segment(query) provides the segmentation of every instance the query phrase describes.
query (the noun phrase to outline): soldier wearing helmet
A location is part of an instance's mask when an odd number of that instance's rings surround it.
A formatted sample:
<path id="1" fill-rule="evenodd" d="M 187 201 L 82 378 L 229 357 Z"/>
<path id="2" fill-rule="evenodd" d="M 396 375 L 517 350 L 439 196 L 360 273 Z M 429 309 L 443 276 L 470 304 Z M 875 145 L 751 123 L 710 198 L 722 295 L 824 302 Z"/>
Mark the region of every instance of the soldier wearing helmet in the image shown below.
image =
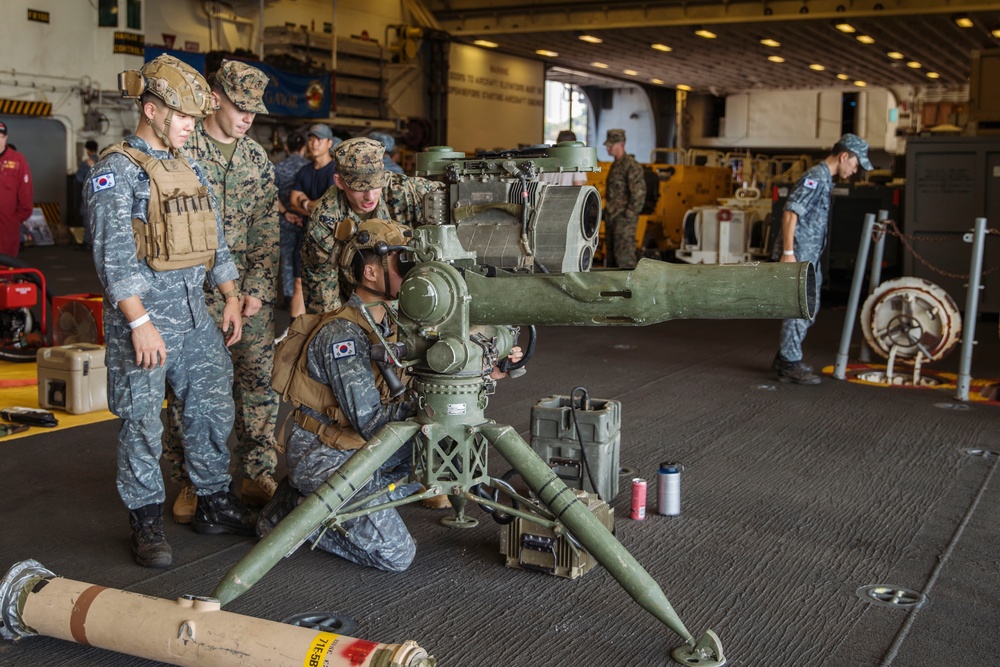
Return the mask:
<path id="1" fill-rule="evenodd" d="M 393 220 L 412 228 L 421 221 L 424 194 L 444 187 L 443 183 L 386 172 L 383 163 L 385 148 L 382 143 L 368 137 L 355 137 L 339 144 L 334 151 L 336 170 L 334 177 L 335 188 L 330 188 L 316 204 L 310 207 L 310 223 L 306 231 L 302 249 L 301 275 L 307 313 L 320 313 L 337 308 L 342 302 L 341 288 L 335 268 L 343 242 L 336 239 L 335 231 L 344 219 L 356 225 L 367 219 Z"/>
<path id="2" fill-rule="evenodd" d="M 316 491 L 353 453 L 390 421 L 406 420 L 417 411 L 409 390 L 394 399 L 392 385 L 372 358 L 372 346 L 377 340 L 376 329 L 386 341 L 395 342 L 395 331 L 385 309 L 396 297 L 404 278 L 400 258 L 411 233 L 406 226 L 386 220 L 372 219 L 356 225 L 347 219 L 334 231 L 343 248 L 338 264 L 346 291 L 354 290 L 344 306 L 323 315 L 300 315 L 275 356 L 275 385 L 295 407 L 292 429 L 285 444 L 288 477 L 280 483 L 274 499 L 262 510 L 257 526 L 258 535 L 263 538 L 303 497 Z M 315 546 L 359 564 L 389 571 L 403 571 L 415 557 L 415 545 L 401 517 L 393 508 L 348 521 L 345 531 L 319 531 L 310 538 Z M 405 481 L 411 470 L 411 443 L 407 443 L 385 462 L 364 487 L 357 489 L 357 497 L 365 497 L 399 480 Z M 402 484 L 388 493 L 390 499 L 401 499 L 419 490 L 419 484 Z M 517 347 L 510 357 L 516 362 L 522 355 Z M 362 314 L 367 303 L 371 321 Z M 503 375 L 494 368 L 496 379 Z"/>
<path id="3" fill-rule="evenodd" d="M 228 439 L 233 424 L 232 365 L 226 347 L 240 341 L 243 324 L 235 281 L 238 276 L 207 180 L 198 165 L 177 155 L 195 126 L 195 120 L 210 112 L 207 82 L 198 72 L 166 54 L 118 77 L 122 95 L 138 101 L 140 117 L 136 132 L 105 151 L 84 184 L 95 266 L 104 289 L 104 316 L 109 407 L 122 421 L 118 439 L 118 491 L 129 512 L 133 556 L 141 566 L 169 567 L 173 554 L 163 532 L 162 514 L 165 492 L 160 466 L 162 426 L 160 415 L 166 385 L 185 403 L 185 456 L 198 496 L 198 510 L 192 525 L 197 532 L 252 534 L 254 517 L 230 492 Z M 202 287 L 207 279 L 226 301 L 219 327 L 208 312 Z"/>
<path id="4" fill-rule="evenodd" d="M 279 401 L 270 387 L 274 345 L 274 314 L 279 245 L 277 192 L 273 166 L 264 148 L 247 134 L 257 115 L 268 113 L 263 98 L 270 79 L 262 70 L 240 61 L 224 60 L 218 70 L 208 76 L 214 113 L 198 121 L 183 150 L 187 156 L 195 159 L 205 172 L 218 203 L 228 245 L 239 274 L 237 285 L 242 304 L 243 332 L 241 340 L 230 348 L 235 380 L 232 390 L 236 408 L 234 454 L 243 477 L 241 499 L 249 505 L 264 505 L 273 494 L 276 486 L 273 476 L 277 462 L 275 431 Z M 183 484 L 172 508 L 175 521 L 189 524 L 196 511 L 196 497 L 184 466 L 182 404 L 173 397 L 168 400 L 168 429 L 163 452 L 170 464 L 173 479 Z M 210 312 L 220 323 L 225 301 L 211 288 L 205 292 Z"/>

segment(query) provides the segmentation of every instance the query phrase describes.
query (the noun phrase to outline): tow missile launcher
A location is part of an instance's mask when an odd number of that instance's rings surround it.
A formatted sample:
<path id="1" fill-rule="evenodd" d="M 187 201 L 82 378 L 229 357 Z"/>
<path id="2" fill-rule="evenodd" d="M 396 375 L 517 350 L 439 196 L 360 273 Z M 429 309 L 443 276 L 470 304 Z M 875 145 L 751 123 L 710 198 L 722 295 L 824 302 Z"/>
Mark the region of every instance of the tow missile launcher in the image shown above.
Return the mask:
<path id="1" fill-rule="evenodd" d="M 517 341 L 519 324 L 622 326 L 650 324 L 676 318 L 764 318 L 813 317 L 816 305 L 815 269 L 809 263 L 752 264 L 743 266 L 675 265 L 643 259 L 633 271 L 589 271 L 600 211 L 599 196 L 591 186 L 559 186 L 535 180 L 543 172 L 594 168 L 596 151 L 573 144 L 480 154 L 471 159 L 444 146 L 418 156 L 418 173 L 443 177 L 448 187 L 425 199 L 425 220 L 400 255 L 400 266 L 409 266 L 396 303 L 385 304 L 397 331 L 397 344 L 381 343 L 385 361 L 412 374 L 417 416 L 387 425 L 355 453 L 228 572 L 212 594 L 224 605 L 246 592 L 283 557 L 293 552 L 319 528 L 343 531 L 348 519 L 447 492 L 455 512 L 441 523 L 462 529 L 479 523 L 464 513 L 468 502 L 474 502 L 497 518 L 513 516 L 536 522 L 589 553 L 606 568 L 634 600 L 686 642 L 670 654 L 677 663 L 710 667 L 726 663 L 719 638 L 709 629 L 697 641 L 685 627 L 657 583 L 511 427 L 490 421 L 484 413 L 495 382 L 488 376 L 495 365 L 510 371 L 527 362 L 534 348 L 534 326 L 530 330 L 524 361 L 505 368 L 506 357 Z M 414 476 L 427 490 L 405 499 L 367 504 L 385 495 L 386 491 L 359 499 L 352 495 L 393 452 L 412 441 Z M 487 451 L 493 445 L 520 475 L 535 496 L 528 499 L 488 473 Z M 512 500 L 511 506 L 498 501 L 501 491 Z"/>
<path id="2" fill-rule="evenodd" d="M 602 208 L 600 195 L 594 186 L 562 186 L 538 180 L 541 174 L 588 171 L 599 171 L 596 149 L 586 147 L 580 142 L 563 142 L 553 146 L 538 146 L 516 151 L 484 152 L 471 159 L 446 147 L 433 147 L 417 156 L 416 174 L 430 178 L 441 178 L 450 185 L 444 190 L 429 194 L 424 201 L 426 223 L 433 225 L 454 224 L 461 246 L 476 250 L 478 263 L 507 270 L 535 271 L 564 273 L 590 270 L 598 238 Z"/>

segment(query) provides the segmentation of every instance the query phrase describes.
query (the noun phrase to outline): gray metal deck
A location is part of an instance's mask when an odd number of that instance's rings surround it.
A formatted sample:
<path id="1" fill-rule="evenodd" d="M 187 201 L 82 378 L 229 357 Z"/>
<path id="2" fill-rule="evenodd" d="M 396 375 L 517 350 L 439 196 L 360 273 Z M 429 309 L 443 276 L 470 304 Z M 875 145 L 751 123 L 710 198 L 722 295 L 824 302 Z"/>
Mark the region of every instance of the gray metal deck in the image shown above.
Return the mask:
<path id="1" fill-rule="evenodd" d="M 615 502 L 618 538 L 657 580 L 694 636 L 711 627 L 719 634 L 731 666 L 838 666 L 993 665 L 997 658 L 1000 621 L 1000 482 L 995 475 L 997 457 L 970 456 L 967 449 L 1000 450 L 1000 406 L 970 403 L 957 410 L 950 394 L 937 391 L 878 388 L 826 379 L 817 388 L 779 384 L 769 372 L 779 325 L 764 321 L 675 321 L 643 328 L 541 329 L 537 355 L 524 379 L 503 381 L 486 414 L 528 436 L 530 407 L 541 398 L 585 386 L 593 397 L 623 402 L 621 461 L 651 481 L 649 518 L 639 523 L 628 518 L 628 478 Z M 445 666 L 502 665 L 513 667 L 583 664 L 606 667 L 667 665 L 679 638 L 648 615 L 600 567 L 574 581 L 503 567 L 497 525 L 476 507 L 470 510 L 482 523 L 472 530 L 448 530 L 437 523 L 443 513 L 412 505 L 401 510 L 419 546 L 415 563 L 401 575 L 373 571 L 306 548 L 285 560 L 227 610 L 275 620 L 304 611 L 334 610 L 359 621 L 358 636 L 376 641 L 416 640 Z M 114 488 L 116 422 L 0 443 L 0 571 L 30 557 L 66 578 L 167 598 L 187 593 L 208 595 L 230 566 L 250 549 L 250 539 L 201 535 L 166 521 L 176 564 L 164 572 L 135 566 L 129 550 L 127 516 Z M 0 665 L 124 666 L 154 663 L 47 638 L 0 644 Z M 22 258 L 43 268 L 56 294 L 94 289 L 86 253 L 61 248 L 29 250 Z M 807 361 L 820 367 L 834 363 L 844 310 L 824 308 L 806 343 Z M 655 515 L 655 471 L 660 460 L 684 462 L 681 516 Z M 862 601 L 857 588 L 879 583 L 923 592 L 928 602 L 913 612 Z M 974 377 L 1000 377 L 1000 342 L 995 318 L 980 325 Z M 490 465 L 497 475 L 510 467 L 493 452 Z M 934 369 L 955 372 L 958 351 Z"/>

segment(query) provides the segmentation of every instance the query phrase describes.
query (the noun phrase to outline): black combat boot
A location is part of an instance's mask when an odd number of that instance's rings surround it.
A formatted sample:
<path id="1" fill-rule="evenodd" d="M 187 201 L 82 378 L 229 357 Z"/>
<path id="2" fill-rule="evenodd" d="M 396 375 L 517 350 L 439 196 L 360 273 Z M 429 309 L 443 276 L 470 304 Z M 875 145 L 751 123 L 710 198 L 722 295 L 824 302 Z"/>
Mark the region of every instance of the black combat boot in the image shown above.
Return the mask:
<path id="1" fill-rule="evenodd" d="M 820 377 L 814 373 L 812 367 L 799 361 L 795 362 L 790 362 L 780 358 L 776 357 L 773 366 L 778 378 L 781 382 L 785 382 L 804 385 L 818 385 L 821 381 Z"/>
<path id="2" fill-rule="evenodd" d="M 278 523 L 295 509 L 303 497 L 290 483 L 286 475 L 277 485 L 277 489 L 272 498 L 260 511 L 256 524 L 256 536 L 262 539 L 268 535 Z"/>
<path id="3" fill-rule="evenodd" d="M 150 504 L 134 510 L 130 510 L 129 519 L 132 532 L 131 537 L 132 550 L 136 562 L 142 566 L 154 568 L 168 568 L 172 563 L 172 550 L 166 540 L 163 530 L 163 504 Z"/>
<path id="4" fill-rule="evenodd" d="M 228 533 L 249 536 L 254 536 L 256 519 L 255 514 L 250 510 L 233 494 L 227 490 L 208 495 L 198 497 L 195 515 L 191 523 L 194 530 L 199 533 L 210 534 L 219 534 Z"/>

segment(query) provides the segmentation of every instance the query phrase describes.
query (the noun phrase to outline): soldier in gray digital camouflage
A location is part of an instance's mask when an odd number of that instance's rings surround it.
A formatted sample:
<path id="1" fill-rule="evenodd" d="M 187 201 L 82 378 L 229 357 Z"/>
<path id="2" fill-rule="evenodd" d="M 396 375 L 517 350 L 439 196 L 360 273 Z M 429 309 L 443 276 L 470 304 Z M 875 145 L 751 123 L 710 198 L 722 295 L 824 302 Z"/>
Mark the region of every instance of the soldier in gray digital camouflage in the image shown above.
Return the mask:
<path id="1" fill-rule="evenodd" d="M 341 142 L 333 152 L 336 165 L 335 184 L 310 211 L 310 222 L 303 245 L 301 272 L 307 313 L 322 313 L 339 307 L 343 301 L 336 265 L 343 245 L 333 235 L 340 222 L 346 219 L 356 224 L 368 219 L 392 220 L 413 228 L 422 220 L 423 196 L 428 192 L 443 188 L 445 184 L 421 178 L 386 172 L 383 165 L 384 147 L 382 143 L 366 137 L 358 137 Z"/>
<path id="2" fill-rule="evenodd" d="M 646 193 L 646 187 L 642 168 L 633 157 L 626 152 L 625 145 L 626 138 L 624 129 L 609 129 L 605 143 L 608 152 L 614 159 L 607 176 L 604 200 L 605 210 L 605 237 L 607 244 L 606 256 L 619 268 L 626 269 L 634 268 L 637 262 L 637 233 L 638 217 L 644 205 Z"/>
<path id="3" fill-rule="evenodd" d="M 237 443 L 234 452 L 243 476 L 242 500 L 249 505 L 264 505 L 277 488 L 273 476 L 277 460 L 275 432 L 279 401 L 270 387 L 274 342 L 274 315 L 279 248 L 278 208 L 274 169 L 264 148 L 247 135 L 258 113 L 268 113 L 262 98 L 269 79 L 263 71 L 240 61 L 225 61 L 208 79 L 215 112 L 198 122 L 182 150 L 205 170 L 219 206 L 229 250 L 239 273 L 237 284 L 244 327 L 241 341 L 231 347 L 234 376 L 232 391 L 236 409 L 235 428 Z M 184 468 L 183 449 L 184 429 L 181 418 L 183 407 L 173 396 L 168 399 L 168 427 L 163 453 L 171 464 L 173 478 L 182 485 L 173 507 L 174 520 L 180 523 L 190 522 L 195 510 L 195 493 Z M 205 291 L 209 309 L 218 323 L 223 315 L 224 301 L 209 289 Z"/>
<path id="4" fill-rule="evenodd" d="M 184 455 L 198 501 L 192 524 L 195 532 L 253 534 L 254 516 L 230 491 L 228 437 L 233 425 L 232 366 L 226 347 L 240 342 L 242 329 L 239 295 L 235 283 L 238 277 L 206 178 L 198 166 L 177 153 L 194 129 L 196 119 L 211 112 L 208 84 L 198 72 L 171 56 L 161 55 L 140 69 L 123 72 L 118 79 L 122 95 L 137 100 L 141 116 L 136 132 L 105 151 L 85 186 L 95 265 L 104 289 L 104 313 L 109 409 L 123 420 L 118 438 L 117 489 L 129 512 L 134 560 L 145 567 L 169 567 L 173 556 L 163 531 L 164 482 L 159 463 L 162 450 L 161 409 L 167 385 L 184 403 Z M 207 310 L 203 287 L 206 278 L 224 298 L 220 328 Z"/>
<path id="5" fill-rule="evenodd" d="M 312 493 L 388 422 L 404 420 L 416 414 L 414 398 L 408 391 L 393 400 L 388 383 L 371 357 L 372 345 L 379 340 L 372 325 L 361 312 L 368 303 L 370 316 L 385 341 L 395 342 L 395 332 L 383 304 L 395 301 L 404 277 L 399 258 L 411 232 L 405 225 L 373 218 L 356 226 L 350 219 L 341 223 L 339 238 L 347 239 L 333 269 L 339 273 L 349 297 L 345 305 L 321 315 L 309 314 L 297 318 L 276 356 L 275 378 L 285 398 L 295 406 L 291 431 L 285 445 L 288 478 L 282 480 L 273 499 L 261 512 L 257 525 L 258 536 L 263 537 L 307 495 Z M 359 564 L 389 571 L 405 571 L 415 556 L 415 544 L 397 510 L 387 509 L 345 522 L 345 531 L 319 530 L 309 539 L 319 548 Z M 356 497 L 366 496 L 407 478 L 411 470 L 411 442 L 407 442 L 377 470 L 365 486 L 357 489 Z M 421 485 L 403 483 L 392 489 L 386 498 L 394 500 L 416 493 Z M 522 358 L 521 348 L 514 348 L 509 358 L 516 362 Z M 506 376 L 494 367 L 492 377 L 496 379 Z M 409 376 L 400 379 L 408 387 Z"/>
<path id="6" fill-rule="evenodd" d="M 772 259 L 783 262 L 812 262 L 815 267 L 816 287 L 816 312 L 819 307 L 819 298 L 822 279 L 820 258 L 826 243 L 832 192 L 836 181 L 849 179 L 861 168 L 867 170 L 873 169 L 868 156 L 869 145 L 855 134 L 847 133 L 836 143 L 827 157 L 809 170 L 797 181 L 786 201 L 772 252 Z M 803 362 L 802 344 L 809 328 L 816 319 L 790 318 L 782 321 L 779 339 L 779 349 L 772 363 L 772 368 L 781 382 L 805 385 L 817 385 L 822 381 L 809 365 Z"/>

